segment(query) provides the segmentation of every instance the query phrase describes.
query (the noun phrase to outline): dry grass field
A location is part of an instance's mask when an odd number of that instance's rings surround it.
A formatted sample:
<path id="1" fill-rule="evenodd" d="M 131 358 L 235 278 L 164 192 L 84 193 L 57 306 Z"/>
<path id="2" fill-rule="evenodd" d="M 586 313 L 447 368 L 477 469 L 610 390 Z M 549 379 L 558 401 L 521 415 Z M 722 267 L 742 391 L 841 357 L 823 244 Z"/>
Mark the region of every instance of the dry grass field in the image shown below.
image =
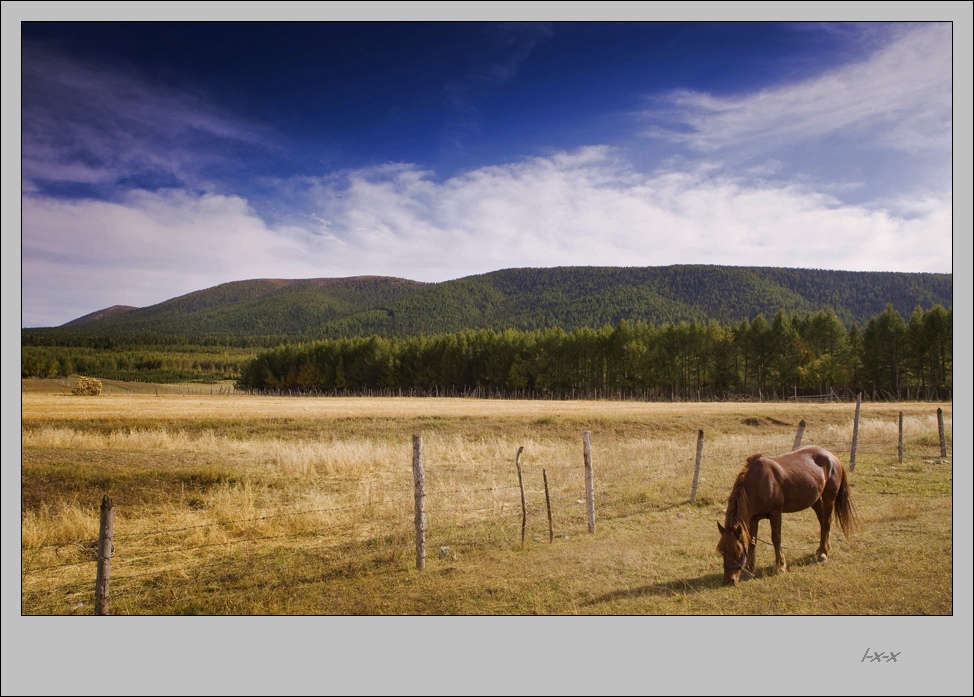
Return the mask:
<path id="1" fill-rule="evenodd" d="M 91 615 L 93 608 L 100 503 L 106 493 L 114 505 L 114 553 L 111 563 L 110 614 L 127 615 L 952 615 L 952 405 L 863 403 L 852 484 L 862 529 L 849 541 L 834 529 L 832 554 L 825 565 L 813 562 L 819 529 L 812 510 L 784 515 L 782 542 L 790 571 L 776 575 L 771 545 L 759 543 L 756 577 L 725 588 L 715 547 L 730 485 L 749 453 L 790 451 L 800 420 L 807 422 L 802 443 L 827 446 L 849 465 L 855 404 L 569 402 L 454 399 L 282 398 L 235 395 L 217 387 L 211 395 L 109 385 L 101 396 L 72 396 L 62 383 L 31 380 L 22 391 L 21 593 L 22 615 Z M 412 463 L 414 434 L 422 438 L 425 479 L 426 563 L 417 569 Z M 591 433 L 596 530 L 588 531 L 582 434 Z M 690 501 L 699 430 L 704 433 L 700 477 L 694 502 Z M 523 445 L 524 512 L 514 456 Z M 941 457 L 937 407 L 942 407 L 948 457 Z M 898 454 L 899 414 L 903 414 L 903 457 Z M 771 541 L 766 521 L 758 537 Z"/>

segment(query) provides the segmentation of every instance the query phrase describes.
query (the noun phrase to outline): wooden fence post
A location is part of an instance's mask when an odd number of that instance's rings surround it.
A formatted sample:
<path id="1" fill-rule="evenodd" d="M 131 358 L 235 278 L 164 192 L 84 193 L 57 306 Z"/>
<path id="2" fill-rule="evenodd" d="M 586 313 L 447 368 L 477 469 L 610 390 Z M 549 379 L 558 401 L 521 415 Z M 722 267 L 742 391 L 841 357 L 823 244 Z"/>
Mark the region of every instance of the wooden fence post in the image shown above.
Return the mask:
<path id="1" fill-rule="evenodd" d="M 850 458 L 850 471 L 854 471 L 856 463 L 856 453 L 857 447 L 859 426 L 861 403 L 861 393 L 857 393 L 856 404 L 852 442 Z"/>
<path id="2" fill-rule="evenodd" d="M 694 502 L 696 496 L 701 466 L 703 448 L 704 434 L 702 429 L 698 431 L 698 433 L 695 466 L 691 492 L 690 503 Z"/>
<path id="3" fill-rule="evenodd" d="M 588 430 L 583 433 L 584 453 L 585 475 L 586 499 L 588 530 L 591 534 L 595 532 L 594 490 L 591 447 L 591 434 Z"/>
<path id="4" fill-rule="evenodd" d="M 543 469 L 543 478 L 545 490 L 545 497 L 549 531 L 549 542 L 553 542 L 553 532 L 552 517 L 548 482 L 546 474 L 546 470 Z"/>
<path id="5" fill-rule="evenodd" d="M 904 415 L 902 411 L 899 412 L 898 427 L 898 462 L 902 464 L 904 452 L 904 428 L 903 424 L 904 420 Z"/>
<path id="6" fill-rule="evenodd" d="M 942 407 L 937 409 L 938 426 L 940 446 L 941 456 L 943 458 L 947 457 L 943 412 Z"/>
<path id="7" fill-rule="evenodd" d="M 801 445 L 801 444 L 806 427 L 806 423 L 803 418 L 799 423 L 794 442 L 793 446 L 793 450 L 797 450 Z"/>
<path id="8" fill-rule="evenodd" d="M 524 446 L 520 446 L 516 455 L 516 463 L 521 497 L 522 519 L 521 542 L 522 549 L 525 543 L 526 521 L 526 506 L 521 464 L 521 455 L 524 449 Z"/>
<path id="9" fill-rule="evenodd" d="M 424 570 L 426 561 L 425 538 L 426 525 L 425 520 L 425 499 L 422 442 L 421 436 L 413 434 L 413 463 L 414 491 L 415 509 L 414 518 L 416 533 L 416 565 L 418 570 Z"/>
<path id="10" fill-rule="evenodd" d="M 102 500 L 100 510 L 100 517 L 99 536 L 97 552 L 97 564 L 95 594 L 95 615 L 108 615 L 110 611 L 109 591 L 111 560 L 113 553 L 113 506 L 111 498 L 106 493 Z"/>

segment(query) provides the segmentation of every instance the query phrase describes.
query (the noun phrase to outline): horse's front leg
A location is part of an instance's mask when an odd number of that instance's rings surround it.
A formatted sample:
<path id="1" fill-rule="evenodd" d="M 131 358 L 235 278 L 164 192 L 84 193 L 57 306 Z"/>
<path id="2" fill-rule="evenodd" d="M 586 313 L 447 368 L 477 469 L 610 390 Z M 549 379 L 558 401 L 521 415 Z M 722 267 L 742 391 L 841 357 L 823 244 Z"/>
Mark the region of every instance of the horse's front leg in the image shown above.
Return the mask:
<path id="1" fill-rule="evenodd" d="M 830 552 L 830 529 L 832 513 L 832 506 L 826 506 L 821 499 L 812 506 L 820 522 L 820 544 L 816 554 L 816 561 L 823 562 L 827 561 L 829 550 Z"/>
<path id="2" fill-rule="evenodd" d="M 783 573 L 787 571 L 787 566 L 782 555 L 781 548 L 781 523 L 782 521 L 781 512 L 777 511 L 772 511 L 769 517 L 770 521 L 772 541 L 775 553 L 775 565 L 778 572 Z"/>
<path id="3" fill-rule="evenodd" d="M 747 552 L 747 556 L 745 564 L 745 570 L 752 575 L 754 574 L 756 565 L 756 546 L 758 534 L 758 529 L 760 518 L 755 516 L 751 518 L 749 525 L 749 533 L 750 537 Z"/>

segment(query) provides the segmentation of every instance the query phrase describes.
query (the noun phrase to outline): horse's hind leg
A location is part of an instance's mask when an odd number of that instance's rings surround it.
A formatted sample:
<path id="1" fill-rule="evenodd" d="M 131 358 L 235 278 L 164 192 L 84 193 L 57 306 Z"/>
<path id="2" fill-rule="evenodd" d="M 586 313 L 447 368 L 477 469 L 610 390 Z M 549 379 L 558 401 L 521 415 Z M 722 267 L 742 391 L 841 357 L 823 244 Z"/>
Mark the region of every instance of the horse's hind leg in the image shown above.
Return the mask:
<path id="1" fill-rule="evenodd" d="M 827 561 L 829 550 L 830 552 L 830 529 L 833 505 L 825 505 L 821 499 L 811 506 L 816 514 L 820 523 L 820 544 L 816 554 L 816 561 L 823 562 Z"/>
<path id="2" fill-rule="evenodd" d="M 782 515 L 780 511 L 772 511 L 769 516 L 771 528 L 772 541 L 775 552 L 775 565 L 778 572 L 782 573 L 787 571 L 787 566 L 782 555 L 781 548 L 781 531 Z"/>

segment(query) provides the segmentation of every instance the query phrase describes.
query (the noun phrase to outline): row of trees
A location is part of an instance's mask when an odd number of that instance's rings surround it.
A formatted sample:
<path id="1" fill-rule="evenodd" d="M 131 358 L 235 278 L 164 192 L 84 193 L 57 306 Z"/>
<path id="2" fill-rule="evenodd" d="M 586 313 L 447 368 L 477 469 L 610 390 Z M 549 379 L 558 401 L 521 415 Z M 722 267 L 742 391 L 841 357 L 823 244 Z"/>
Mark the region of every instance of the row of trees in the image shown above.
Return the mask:
<path id="1" fill-rule="evenodd" d="M 197 346 L 186 346 L 179 350 L 162 346 L 124 349 L 80 346 L 44 346 L 26 345 L 21 347 L 22 377 L 35 377 L 50 378 L 78 374 L 108 379 L 153 382 L 215 381 L 225 379 L 234 379 L 240 375 L 241 368 L 257 354 L 255 350 L 212 348 Z"/>
<path id="2" fill-rule="evenodd" d="M 831 310 L 793 317 L 780 310 L 769 321 L 763 315 L 731 325 L 715 321 L 655 325 L 624 320 L 602 329 L 516 331 L 468 330 L 450 334 L 406 338 L 356 337 L 285 346 L 258 355 L 243 367 L 238 383 L 240 389 L 310 392 L 412 389 L 497 394 L 528 392 L 557 397 L 620 393 L 639 394 L 649 399 L 713 399 L 827 394 L 850 391 L 897 399 L 945 399 L 952 395 L 952 312 L 939 305 L 925 311 L 917 308 L 907 322 L 891 305 L 861 328 L 857 324 L 847 328 Z"/>

